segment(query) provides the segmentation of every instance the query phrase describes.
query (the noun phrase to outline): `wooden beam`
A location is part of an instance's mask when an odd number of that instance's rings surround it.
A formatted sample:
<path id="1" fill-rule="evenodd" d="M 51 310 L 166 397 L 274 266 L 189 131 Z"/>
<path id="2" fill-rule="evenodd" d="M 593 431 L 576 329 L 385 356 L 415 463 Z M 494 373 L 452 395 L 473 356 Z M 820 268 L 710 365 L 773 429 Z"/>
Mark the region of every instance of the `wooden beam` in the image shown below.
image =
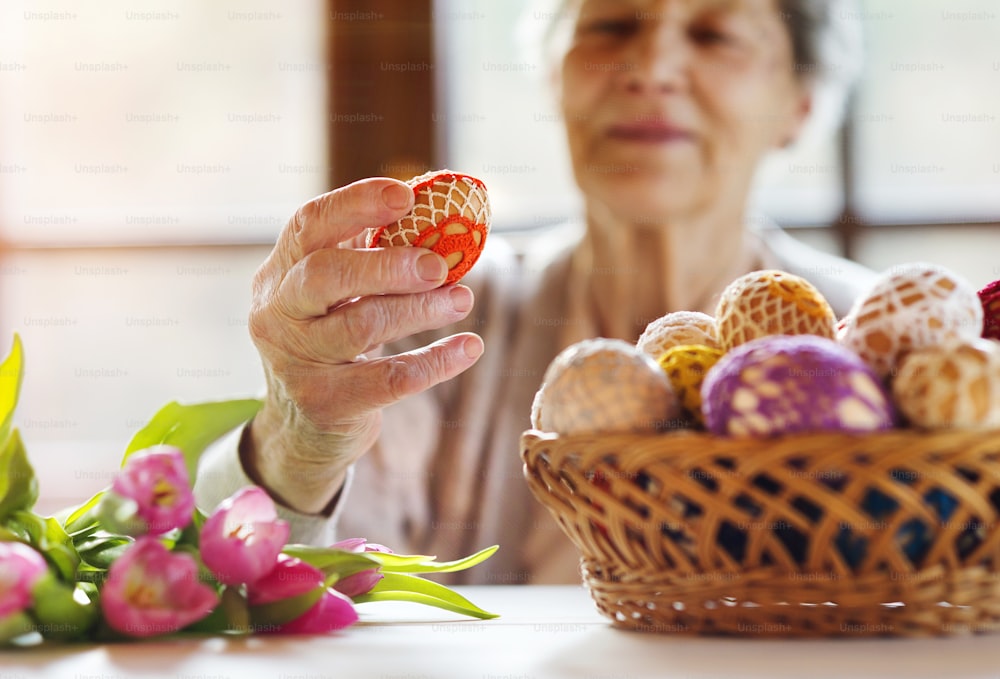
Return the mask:
<path id="1" fill-rule="evenodd" d="M 329 107 L 330 188 L 370 176 L 390 176 L 406 179 L 436 166 L 433 120 L 436 66 L 434 56 L 432 0 L 328 0 Z"/>

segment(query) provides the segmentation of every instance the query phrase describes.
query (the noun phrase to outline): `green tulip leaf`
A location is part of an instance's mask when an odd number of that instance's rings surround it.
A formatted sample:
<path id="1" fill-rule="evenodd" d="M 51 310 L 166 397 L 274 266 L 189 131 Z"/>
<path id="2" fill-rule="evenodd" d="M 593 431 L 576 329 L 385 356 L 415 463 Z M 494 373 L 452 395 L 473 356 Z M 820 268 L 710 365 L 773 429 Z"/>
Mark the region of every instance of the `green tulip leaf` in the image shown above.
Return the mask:
<path id="1" fill-rule="evenodd" d="M 41 578 L 32 591 L 34 603 L 31 612 L 36 623 L 35 630 L 45 638 L 65 641 L 79 638 L 85 635 L 96 623 L 99 613 L 97 603 L 88 597 L 85 589 L 62 583 L 49 575 Z"/>
<path id="2" fill-rule="evenodd" d="M 341 579 L 359 572 L 376 568 L 381 564 L 371 556 L 376 552 L 357 552 L 336 548 L 324 548 L 298 544 L 289 544 L 282 550 L 284 554 L 301 560 L 320 570 L 327 576 L 335 574 Z"/>
<path id="3" fill-rule="evenodd" d="M 15 333 L 11 350 L 8 355 L 0 365 L 0 445 L 6 444 L 12 428 L 13 414 L 18 402 L 23 376 L 23 348 L 19 335 Z"/>
<path id="4" fill-rule="evenodd" d="M 221 634 L 233 631 L 226 616 L 226 612 L 222 606 L 216 606 L 207 616 L 183 628 L 181 632 L 201 635 L 204 634 Z"/>
<path id="5" fill-rule="evenodd" d="M 381 564 L 383 572 L 406 573 L 445 573 L 461 571 L 472 567 L 488 559 L 498 550 L 498 546 L 494 545 L 462 559 L 445 562 L 439 562 L 433 561 L 433 557 L 421 557 L 422 561 L 415 562 L 409 557 L 383 552 L 369 552 L 366 554 Z"/>
<path id="6" fill-rule="evenodd" d="M 104 534 L 95 536 L 77 545 L 77 550 L 80 557 L 84 562 L 95 569 L 104 570 L 108 569 L 115 560 L 120 557 L 133 542 L 130 538 L 122 536 Z"/>
<path id="7" fill-rule="evenodd" d="M 30 510 L 38 499 L 38 483 L 17 429 L 12 429 L 0 453 L 0 523 L 17 510 Z"/>
<path id="8" fill-rule="evenodd" d="M 15 644 L 17 639 L 33 633 L 35 624 L 29 615 L 23 612 L 17 612 L 0 619 L 0 644 Z"/>
<path id="9" fill-rule="evenodd" d="M 352 598 L 356 604 L 378 601 L 405 601 L 423 604 L 480 619 L 492 619 L 500 616 L 483 610 L 464 597 L 443 585 L 411 575 L 392 573 L 387 573 L 375 586 L 371 592 Z"/>
<path id="10" fill-rule="evenodd" d="M 17 539 L 30 545 L 43 555 L 64 581 L 71 581 L 81 560 L 72 540 L 56 519 L 49 517 L 43 517 L 32 512 L 23 510 L 14 512 L 6 521 L 6 530 L 15 535 Z"/>
<path id="11" fill-rule="evenodd" d="M 102 490 L 77 507 L 62 512 L 58 515 L 66 517 L 60 519 L 67 533 L 77 539 L 85 537 L 99 527 L 97 509 L 106 491 Z"/>
<path id="12" fill-rule="evenodd" d="M 200 527 L 204 521 L 199 522 L 197 518 L 201 511 L 196 509 L 192 521 L 181 532 L 176 541 L 175 545 L 179 547 L 183 546 L 191 549 L 194 553 L 198 553 L 200 542 Z"/>
<path id="13" fill-rule="evenodd" d="M 238 587 L 227 586 L 222 591 L 220 608 L 223 610 L 229 629 L 236 632 L 245 634 L 251 632 L 250 623 L 250 616 L 246 599 L 240 592 Z"/>
<path id="14" fill-rule="evenodd" d="M 263 402 L 258 399 L 242 399 L 183 405 L 176 402 L 171 402 L 162 407 L 145 426 L 136 433 L 128 444 L 122 461 L 123 465 L 132 453 L 157 445 L 170 445 L 178 448 L 183 452 L 190 479 L 193 485 L 200 456 L 208 446 L 236 427 L 250 420 L 260 408 Z"/>

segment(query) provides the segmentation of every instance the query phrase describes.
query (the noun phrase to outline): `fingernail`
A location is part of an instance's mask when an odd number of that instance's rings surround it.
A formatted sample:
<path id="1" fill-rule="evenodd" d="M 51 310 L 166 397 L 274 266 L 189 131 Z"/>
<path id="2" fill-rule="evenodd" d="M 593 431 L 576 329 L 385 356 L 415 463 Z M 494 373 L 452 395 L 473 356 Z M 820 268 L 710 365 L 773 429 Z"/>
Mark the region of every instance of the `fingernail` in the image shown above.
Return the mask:
<path id="1" fill-rule="evenodd" d="M 417 259 L 417 270 L 418 274 L 423 280 L 430 281 L 440 281 L 447 275 L 447 266 L 443 258 L 432 252 L 428 252 Z"/>
<path id="2" fill-rule="evenodd" d="M 471 291 L 467 288 L 462 286 L 457 286 L 451 289 L 450 294 L 451 302 L 455 310 L 459 312 L 465 312 L 472 308 L 473 298 Z"/>
<path id="3" fill-rule="evenodd" d="M 477 358 L 482 355 L 484 349 L 484 345 L 481 338 L 477 336 L 473 336 L 466 339 L 463 346 L 466 356 L 471 359 Z"/>
<path id="4" fill-rule="evenodd" d="M 396 210 L 405 208 L 409 205 L 412 195 L 412 191 L 404 185 L 394 184 L 384 188 L 381 195 L 384 205 L 389 208 Z"/>

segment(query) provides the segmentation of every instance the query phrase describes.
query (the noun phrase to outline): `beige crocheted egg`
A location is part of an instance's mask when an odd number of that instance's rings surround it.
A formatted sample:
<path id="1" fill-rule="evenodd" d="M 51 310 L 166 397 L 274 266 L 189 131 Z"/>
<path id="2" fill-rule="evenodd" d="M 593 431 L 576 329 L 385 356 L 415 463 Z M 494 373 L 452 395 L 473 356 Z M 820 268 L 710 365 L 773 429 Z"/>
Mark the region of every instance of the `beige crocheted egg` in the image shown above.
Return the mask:
<path id="1" fill-rule="evenodd" d="M 624 340 L 598 338 L 581 341 L 563 350 L 549 365 L 533 408 L 533 423 L 538 429 L 563 434 L 622 432 L 654 432 L 675 422 L 679 412 L 678 401 L 665 375 L 653 359 Z"/>
<path id="2" fill-rule="evenodd" d="M 983 325 L 983 309 L 974 287 L 958 275 L 939 265 L 923 263 L 915 263 L 893 268 L 880 276 L 868 293 L 859 298 L 843 321 L 843 329 L 838 338 L 843 345 L 858 354 L 882 379 L 890 375 L 905 352 L 955 341 L 973 340 L 980 336 Z"/>
<path id="3" fill-rule="evenodd" d="M 926 428 L 982 428 L 1000 427 L 1000 343 L 988 340 L 974 341 L 927 347 L 909 352 L 900 360 L 898 372 L 892 383 L 892 393 L 899 409 L 913 425 Z"/>
<path id="4" fill-rule="evenodd" d="M 670 348 L 660 356 L 658 363 L 666 375 L 682 407 L 681 416 L 695 426 L 703 426 L 701 390 L 703 381 L 708 370 L 724 355 L 718 348 L 700 345 L 681 345 Z"/>
<path id="5" fill-rule="evenodd" d="M 715 319 L 706 313 L 693 311 L 675 311 L 667 314 L 649 323 L 635 344 L 640 350 L 657 360 L 670 348 L 683 345 L 700 345 L 714 348 L 718 348 L 716 325 Z"/>
<path id="6" fill-rule="evenodd" d="M 530 417 L 531 426 L 536 429 L 542 430 L 542 421 L 541 410 L 544 398 L 543 394 L 545 385 L 543 384 L 537 391 L 532 402 Z"/>
<path id="7" fill-rule="evenodd" d="M 833 339 L 835 334 L 836 317 L 828 302 L 813 285 L 801 277 L 779 270 L 761 270 L 744 275 L 728 285 L 721 295 L 715 314 L 720 347 L 726 351 L 751 340 L 770 335 L 789 335 L 810 334 Z"/>
<path id="8" fill-rule="evenodd" d="M 455 283 L 467 273 L 480 256 L 491 225 L 491 209 L 484 182 L 474 177 L 441 169 L 416 177 L 407 182 L 413 189 L 415 197 L 414 209 L 397 222 L 369 230 L 366 236 L 366 247 L 414 246 L 428 248 L 442 256 L 450 269 L 444 285 Z"/>

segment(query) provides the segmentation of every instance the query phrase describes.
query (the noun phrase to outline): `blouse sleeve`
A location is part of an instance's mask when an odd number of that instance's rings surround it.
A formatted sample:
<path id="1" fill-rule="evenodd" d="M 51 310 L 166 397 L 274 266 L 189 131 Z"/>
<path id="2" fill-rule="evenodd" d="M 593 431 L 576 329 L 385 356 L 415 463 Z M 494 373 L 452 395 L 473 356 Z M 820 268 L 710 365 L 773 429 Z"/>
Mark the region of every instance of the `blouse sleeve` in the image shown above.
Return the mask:
<path id="1" fill-rule="evenodd" d="M 255 485 L 245 472 L 240 459 L 240 442 L 248 427 L 244 426 L 232 431 L 207 449 L 201 458 L 194 488 L 197 505 L 208 514 L 221 502 L 243 488 Z M 337 526 L 353 477 L 353 466 L 347 469 L 345 481 L 330 515 L 312 515 L 300 513 L 276 503 L 279 517 L 290 524 L 290 542 L 326 546 L 336 541 Z"/>

